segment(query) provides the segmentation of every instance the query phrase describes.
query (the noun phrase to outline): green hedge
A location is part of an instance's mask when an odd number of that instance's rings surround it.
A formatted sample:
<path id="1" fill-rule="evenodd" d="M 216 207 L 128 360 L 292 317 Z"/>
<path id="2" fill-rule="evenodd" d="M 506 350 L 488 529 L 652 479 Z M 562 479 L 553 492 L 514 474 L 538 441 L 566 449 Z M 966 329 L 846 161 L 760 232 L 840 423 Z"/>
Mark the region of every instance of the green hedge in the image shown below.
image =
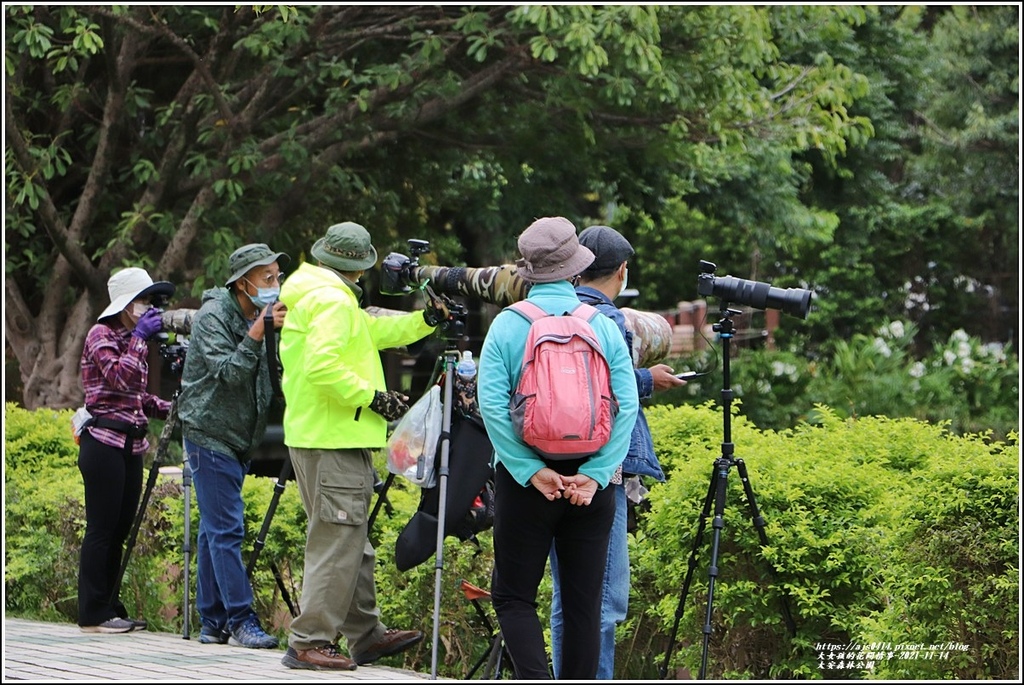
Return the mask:
<path id="1" fill-rule="evenodd" d="M 1019 649 L 1019 443 L 1015 432 L 1003 443 L 978 435 L 952 436 L 946 428 L 911 419 L 843 418 L 823 405 L 815 408 L 818 423 L 780 432 L 760 430 L 742 416 L 737 401 L 730 423 L 736 458 L 743 459 L 769 542 L 763 550 L 747 509 L 738 466 L 729 468 L 708 654 L 709 678 L 910 679 L 1016 679 Z M 696 676 L 701 662 L 712 534 L 712 510 L 699 545 L 694 544 L 716 460 L 723 454 L 722 411 L 711 403 L 703 406 L 651 407 L 647 413 L 669 481 L 651 488 L 631 538 L 632 578 L 630 617 L 618 630 L 617 674 L 619 678 L 658 679 L 677 610 L 682 609 L 670 670 L 675 677 Z M 69 428 L 70 411 L 27 411 L 9 403 L 5 408 L 5 606 L 11 616 L 74 623 L 78 549 L 84 528 L 81 480 Z M 124 582 L 123 600 L 157 630 L 182 631 L 184 500 L 180 474 L 158 477 Z M 394 565 L 394 542 L 416 507 L 420 491 L 398 477 L 388 492 L 394 514 L 382 509 L 372 533 L 378 552 L 378 598 L 384 620 L 395 627 L 424 629 L 428 637 L 416 649 L 384 663 L 429 673 L 437 570 L 433 558 L 402 574 Z M 487 632 L 458 588 L 460 579 L 488 588 L 493 555 L 490 534 L 482 534 L 477 544 L 447 539 L 441 568 L 438 675 L 463 679 L 487 647 Z M 276 566 L 291 600 L 299 603 L 306 521 L 293 482 L 283 491 L 253 579 L 257 610 L 270 631 L 285 639 L 290 615 L 270 566 Z M 248 557 L 272 500 L 276 478 L 248 477 L 245 488 Z M 791 639 L 783 619 L 783 598 L 795 618 L 796 636 Z M 547 616 L 551 585 L 546 578 L 540 592 L 540 610 Z M 692 580 L 684 604 L 680 586 L 692 561 Z M 193 540 L 198 527 L 198 508 L 192 500 L 189 519 Z M 907 645 L 948 646 L 928 659 L 928 649 L 910 650 Z M 843 668 L 818 656 L 844 654 Z M 193 553 L 189 596 L 194 598 L 195 570 Z M 198 631 L 194 607 L 190 619 L 193 635 Z"/>
<path id="2" fill-rule="evenodd" d="M 820 424 L 778 433 L 758 430 L 736 413 L 730 424 L 736 459 L 743 460 L 759 512 L 764 518 L 768 545 L 762 550 L 736 465 L 729 470 L 724 522 L 720 540 L 708 676 L 728 678 L 1015 678 L 1019 649 L 1018 619 L 1019 445 L 1015 434 L 1008 443 L 995 443 L 978 436 L 951 436 L 945 429 L 910 419 L 842 419 L 826 407 L 817 407 Z M 654 408 L 647 413 L 662 461 L 670 471 L 669 483 L 650 492 L 650 511 L 633 550 L 636 601 L 632 609 L 650 614 L 652 626 L 671 625 L 682 598 L 681 583 L 686 573 L 724 431 L 720 411 L 711 422 L 709 408 Z M 702 648 L 714 511 L 710 512 L 696 557 L 701 572 L 694 574 L 680 623 L 680 646 L 672 664 L 697 674 Z M 854 653 L 853 668 L 828 668 L 827 652 Z M 947 645 L 957 646 L 932 656 L 900 645 Z M 784 600 L 796 620 L 796 638 L 791 640 L 782 617 Z"/>

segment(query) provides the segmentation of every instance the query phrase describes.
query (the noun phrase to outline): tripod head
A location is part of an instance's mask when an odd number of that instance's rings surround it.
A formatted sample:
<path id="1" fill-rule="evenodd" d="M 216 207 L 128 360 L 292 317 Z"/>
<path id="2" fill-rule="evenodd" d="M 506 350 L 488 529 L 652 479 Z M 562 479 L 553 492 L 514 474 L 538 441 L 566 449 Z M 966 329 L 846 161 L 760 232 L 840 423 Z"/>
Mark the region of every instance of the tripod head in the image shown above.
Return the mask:
<path id="1" fill-rule="evenodd" d="M 456 342 L 465 338 L 465 334 L 468 311 L 464 304 L 458 303 L 446 295 L 436 295 L 428 284 L 424 284 L 424 290 L 428 298 L 436 298 L 442 301 L 449 314 L 447 318 L 438 326 L 446 343 L 446 349 L 456 348 Z"/>
<path id="2" fill-rule="evenodd" d="M 185 339 L 173 343 L 161 342 L 159 349 L 160 355 L 166 363 L 169 369 L 180 383 L 182 373 L 188 348 L 189 341 L 186 337 Z"/>

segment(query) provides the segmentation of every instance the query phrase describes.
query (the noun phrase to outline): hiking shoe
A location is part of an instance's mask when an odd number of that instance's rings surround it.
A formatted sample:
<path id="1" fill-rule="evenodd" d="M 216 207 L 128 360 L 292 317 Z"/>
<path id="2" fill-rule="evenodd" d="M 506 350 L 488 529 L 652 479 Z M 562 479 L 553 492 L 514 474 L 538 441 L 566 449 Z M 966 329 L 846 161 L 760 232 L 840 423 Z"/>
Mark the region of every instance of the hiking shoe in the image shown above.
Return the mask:
<path id="1" fill-rule="evenodd" d="M 353 655 L 354 661 L 359 665 L 369 664 L 383 657 L 400 653 L 420 642 L 424 636 L 421 631 L 403 631 L 395 629 L 387 629 L 379 639 L 364 651 Z"/>
<path id="2" fill-rule="evenodd" d="M 204 625 L 201 630 L 198 640 L 201 644 L 227 644 L 229 641 L 230 633 L 222 629 L 209 627 Z"/>
<path id="3" fill-rule="evenodd" d="M 252 616 L 231 632 L 229 643 L 238 646 L 255 649 L 274 649 L 278 647 L 279 643 L 277 638 L 266 633 L 261 626 L 257 617 Z"/>
<path id="4" fill-rule="evenodd" d="M 282 664 L 291 669 L 322 670 L 344 670 L 351 671 L 356 670 L 357 664 L 342 654 L 336 644 L 327 644 L 316 648 L 299 650 L 289 647 L 281 661 Z"/>
<path id="5" fill-rule="evenodd" d="M 126 633 L 131 632 L 134 628 L 134 624 L 129 620 L 118 617 L 114 617 L 96 626 L 81 626 L 81 631 L 88 633 L 103 633 L 107 634 Z"/>
<path id="6" fill-rule="evenodd" d="M 148 628 L 148 623 L 145 619 L 139 618 L 135 618 L 127 617 L 124 619 L 130 621 L 133 625 L 133 631 L 144 631 Z"/>

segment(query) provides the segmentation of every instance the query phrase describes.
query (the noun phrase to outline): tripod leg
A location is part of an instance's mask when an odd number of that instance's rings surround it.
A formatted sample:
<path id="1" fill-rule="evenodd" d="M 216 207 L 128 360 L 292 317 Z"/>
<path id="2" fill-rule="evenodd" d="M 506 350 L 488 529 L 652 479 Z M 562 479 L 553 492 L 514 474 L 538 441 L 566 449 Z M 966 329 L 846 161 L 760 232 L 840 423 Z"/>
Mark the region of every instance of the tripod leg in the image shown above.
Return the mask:
<path id="1" fill-rule="evenodd" d="M 735 463 L 742 482 L 746 499 L 750 510 L 751 518 L 757 532 L 762 548 L 768 546 L 769 541 L 765 532 L 765 522 L 759 511 L 749 479 L 745 464 L 742 459 L 736 459 Z M 795 637 L 796 633 L 796 626 L 789 607 L 785 591 L 781 598 L 783 615 L 791 635 Z M 776 568 L 769 564 L 772 575 L 776 575 Z"/>
<path id="2" fill-rule="evenodd" d="M 276 582 L 282 594 L 282 598 L 285 602 L 289 609 L 290 614 L 294 618 L 298 617 L 299 613 L 299 608 L 294 605 L 288 592 L 284 584 L 283 578 L 277 565 L 272 561 L 270 566 Z"/>
<path id="3" fill-rule="evenodd" d="M 184 531 L 183 544 L 184 566 L 183 621 L 183 639 L 190 639 L 190 563 L 191 543 L 190 520 L 191 480 L 192 480 L 191 469 L 187 457 L 183 460 L 182 472 L 184 499 Z"/>
<path id="4" fill-rule="evenodd" d="M 475 663 L 471 670 L 467 674 L 466 679 L 472 679 L 478 670 L 483 664 L 489 655 L 489 651 L 483 654 Z"/>
<path id="5" fill-rule="evenodd" d="M 122 581 L 143 520 L 149 499 L 155 486 L 160 466 L 164 464 L 168 446 L 171 439 L 177 418 L 177 403 L 178 391 L 174 392 L 170 407 L 154 453 L 154 457 L 144 493 L 142 498 L 127 541 L 121 564 L 111 597 L 111 603 L 118 598 Z"/>
<path id="6" fill-rule="evenodd" d="M 281 496 L 284 491 L 287 481 L 293 471 L 290 457 L 286 457 L 283 462 L 281 471 L 275 484 L 273 496 L 256 539 L 246 570 L 247 577 L 251 580 L 259 556 L 265 545 L 266 538 L 274 515 Z M 279 570 L 275 563 L 271 562 L 271 568 L 273 575 L 292 616 L 297 617 L 298 613 L 285 586 Z"/>
<path id="7" fill-rule="evenodd" d="M 713 533 L 712 538 L 712 553 L 708 571 L 709 577 L 708 597 L 705 621 L 703 628 L 703 646 L 699 678 L 703 680 L 706 676 L 709 642 L 712 629 L 711 622 L 713 611 L 713 603 L 714 591 L 718 570 L 717 563 L 721 531 L 724 527 L 724 514 L 728 473 L 733 463 L 730 459 L 722 458 L 716 461 L 717 478 L 715 488 L 715 514 L 712 524 Z"/>
<path id="8" fill-rule="evenodd" d="M 452 404 L 454 373 L 457 350 L 451 349 L 445 351 L 445 376 L 443 397 L 442 430 L 440 440 L 440 462 L 438 470 L 439 505 L 435 552 L 435 585 L 432 640 L 431 651 L 431 678 L 436 679 L 437 675 L 440 616 L 441 584 L 443 565 L 443 544 L 445 536 L 446 516 L 446 507 L 450 450 L 450 438 L 452 423 Z"/>
<path id="9" fill-rule="evenodd" d="M 391 514 L 390 503 L 387 498 L 387 492 L 395 478 L 395 474 L 389 472 L 388 476 L 380 487 L 374 507 L 368 520 L 367 529 L 371 530 L 377 515 L 382 505 L 386 503 L 389 515 Z M 377 489 L 375 484 L 375 491 Z"/>
<path id="10" fill-rule="evenodd" d="M 111 597 L 111 602 L 116 601 L 119 595 L 120 589 L 141 524 L 158 475 L 160 465 L 158 461 L 154 461 L 151 468 L 144 493 L 141 500 L 122 556 L 122 560 L 118 575 L 116 579 Z"/>
<path id="11" fill-rule="evenodd" d="M 711 510 L 711 506 L 716 489 L 716 474 L 717 468 L 713 468 L 710 478 L 708 491 L 703 504 L 698 527 L 690 554 L 687 571 L 681 591 L 679 600 L 675 614 L 673 625 L 666 649 L 660 675 L 662 679 L 667 679 L 671 654 L 675 641 L 679 625 L 684 612 L 685 601 L 693 575 L 697 565 L 698 550 L 702 542 L 707 520 Z"/>

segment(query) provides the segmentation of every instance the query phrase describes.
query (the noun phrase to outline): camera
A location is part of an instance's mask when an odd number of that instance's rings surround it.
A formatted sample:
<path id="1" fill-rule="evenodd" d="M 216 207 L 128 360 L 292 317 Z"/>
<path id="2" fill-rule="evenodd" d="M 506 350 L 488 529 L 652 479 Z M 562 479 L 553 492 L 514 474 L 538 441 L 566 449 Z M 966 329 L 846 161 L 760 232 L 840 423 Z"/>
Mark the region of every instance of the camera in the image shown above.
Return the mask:
<path id="1" fill-rule="evenodd" d="M 417 289 L 421 285 L 416 281 L 417 277 L 416 271 L 419 265 L 419 256 L 430 252 L 429 241 L 416 239 L 407 240 L 412 257 L 396 252 L 391 253 L 382 261 L 380 293 L 387 295 L 406 295 L 413 291 L 413 283 Z"/>
<path id="2" fill-rule="evenodd" d="M 433 306 L 432 301 L 440 300 L 448 310 L 448 317 L 438 326 L 448 337 L 457 338 L 463 335 L 467 313 L 467 307 L 451 299 L 443 290 L 440 295 L 436 294 L 428 278 L 419 283 L 419 256 L 430 252 L 429 241 L 409 238 L 408 243 L 411 257 L 395 252 L 390 253 L 382 262 L 380 292 L 384 294 L 397 296 L 406 295 L 416 290 L 423 292 L 427 307 Z"/>
<path id="3" fill-rule="evenodd" d="M 180 379 L 184 366 L 187 351 L 190 342 L 186 339 L 179 342 L 171 343 L 161 342 L 159 349 L 160 354 L 169 369 L 175 377 Z"/>
<path id="4" fill-rule="evenodd" d="M 767 283 L 737 278 L 731 276 L 717 277 L 713 274 L 717 267 L 714 263 L 700 260 L 701 272 L 698 276 L 698 293 L 703 296 L 715 296 L 724 301 L 761 309 L 777 309 L 791 315 L 806 318 L 809 311 L 812 291 L 798 288 L 776 288 Z"/>

